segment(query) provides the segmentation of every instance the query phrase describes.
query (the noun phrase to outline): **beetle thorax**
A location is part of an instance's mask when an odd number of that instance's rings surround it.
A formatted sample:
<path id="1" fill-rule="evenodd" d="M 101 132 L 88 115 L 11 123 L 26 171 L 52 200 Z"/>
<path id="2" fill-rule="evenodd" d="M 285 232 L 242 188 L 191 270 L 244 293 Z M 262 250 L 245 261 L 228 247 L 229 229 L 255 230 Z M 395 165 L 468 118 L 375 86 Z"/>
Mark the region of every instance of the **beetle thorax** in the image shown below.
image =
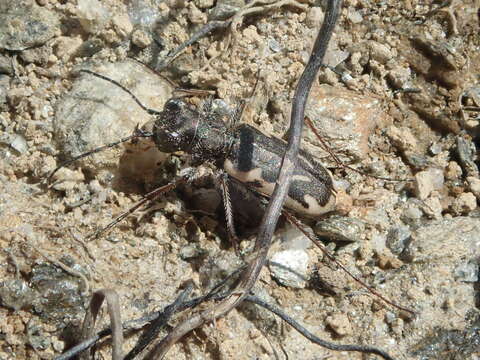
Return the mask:
<path id="1" fill-rule="evenodd" d="M 178 151 L 189 151 L 194 141 L 196 131 L 198 126 L 199 120 L 198 114 L 180 99 L 171 99 L 165 104 L 164 109 L 161 114 L 156 120 L 153 128 L 154 140 L 160 151 L 168 153 L 172 153 Z"/>

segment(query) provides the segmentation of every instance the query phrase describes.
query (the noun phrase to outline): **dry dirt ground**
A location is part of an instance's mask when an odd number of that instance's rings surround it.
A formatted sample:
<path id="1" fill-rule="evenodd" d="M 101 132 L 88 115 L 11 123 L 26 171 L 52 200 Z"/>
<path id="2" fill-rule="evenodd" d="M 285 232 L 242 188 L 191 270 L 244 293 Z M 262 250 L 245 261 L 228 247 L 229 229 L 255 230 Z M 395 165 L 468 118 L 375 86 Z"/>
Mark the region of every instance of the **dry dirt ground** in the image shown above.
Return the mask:
<path id="1" fill-rule="evenodd" d="M 123 319 L 133 319 L 172 303 L 187 279 L 194 280 L 196 296 L 203 293 L 242 264 L 226 239 L 219 197 L 211 177 L 176 190 L 95 240 L 86 238 L 136 202 L 147 190 L 172 178 L 185 161 L 183 154 L 168 156 L 151 150 L 139 159 L 137 148 L 109 150 L 59 170 L 49 188 L 43 181 L 62 160 L 131 133 L 135 125 L 151 120 L 128 95 L 112 84 L 77 71 L 84 67 L 117 79 L 149 106 L 160 110 L 176 86 L 213 91 L 219 111 L 228 111 L 243 98 L 248 102 L 242 120 L 281 138 L 288 127 L 290 100 L 324 15 L 323 1 L 183 0 L 128 0 L 0 1 L 0 359 L 52 358 L 67 349 L 76 339 L 92 290 L 103 288 L 115 289 L 120 299 Z M 386 181 L 342 169 L 320 147 L 312 132 L 306 128 L 303 145 L 333 171 L 339 196 L 338 212 L 317 222 L 304 220 L 321 236 L 337 259 L 386 297 L 417 312 L 415 318 L 388 306 L 323 258 L 321 252 L 285 223 L 278 231 L 270 253 L 273 259 L 292 261 L 303 278 L 287 275 L 271 264 L 263 270 L 254 292 L 275 304 L 320 337 L 338 342 L 379 346 L 397 359 L 480 359 L 479 277 L 480 227 L 477 204 L 480 197 L 480 180 L 476 161 L 480 115 L 480 71 L 479 2 L 475 0 L 438 2 L 407 0 L 401 1 L 347 0 L 325 61 L 330 67 L 321 70 L 306 113 L 341 160 L 374 176 L 413 181 Z M 357 353 L 333 352 L 310 343 L 272 314 L 245 304 L 222 319 L 187 336 L 168 353 L 167 359 L 374 359 Z M 221 19 L 238 13 L 235 24 L 202 39 L 164 67 L 168 54 L 208 21 Z M 254 241 L 254 207 L 235 201 L 242 251 L 248 253 Z M 159 67 L 166 80 L 133 59 Z M 110 358 L 108 342 L 97 353 L 98 358 Z M 126 338 L 125 351 L 135 343 L 136 335 Z M 107 316 L 103 316 L 98 328 L 108 325 Z M 208 176 L 213 170 L 207 166 L 200 170 Z"/>

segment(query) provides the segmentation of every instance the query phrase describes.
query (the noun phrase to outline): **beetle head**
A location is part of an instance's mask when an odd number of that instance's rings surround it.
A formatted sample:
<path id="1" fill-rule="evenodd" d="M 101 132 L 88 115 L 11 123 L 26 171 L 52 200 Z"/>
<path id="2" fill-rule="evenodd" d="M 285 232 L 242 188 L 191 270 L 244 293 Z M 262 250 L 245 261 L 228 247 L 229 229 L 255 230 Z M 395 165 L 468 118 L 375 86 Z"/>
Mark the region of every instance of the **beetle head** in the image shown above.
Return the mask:
<path id="1" fill-rule="evenodd" d="M 181 99 L 174 98 L 167 101 L 162 112 L 155 121 L 153 128 L 154 140 L 160 151 L 168 153 L 172 153 L 178 151 L 187 151 L 191 148 L 197 126 L 198 126 L 199 116 L 198 112 Z"/>

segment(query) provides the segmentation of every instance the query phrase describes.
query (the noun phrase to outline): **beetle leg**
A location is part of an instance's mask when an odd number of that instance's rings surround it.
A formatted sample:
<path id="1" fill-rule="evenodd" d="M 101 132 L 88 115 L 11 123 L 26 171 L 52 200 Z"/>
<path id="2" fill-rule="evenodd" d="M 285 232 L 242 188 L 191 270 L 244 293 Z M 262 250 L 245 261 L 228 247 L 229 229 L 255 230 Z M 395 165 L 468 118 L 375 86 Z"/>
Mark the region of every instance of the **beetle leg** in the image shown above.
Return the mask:
<path id="1" fill-rule="evenodd" d="M 237 255 L 239 254 L 239 249 L 238 247 L 240 242 L 238 237 L 236 234 L 233 217 L 233 211 L 231 202 L 230 193 L 228 186 L 228 174 L 222 171 L 216 178 L 217 184 L 221 191 L 225 213 L 226 218 L 227 230 L 230 241 Z"/>
<path id="2" fill-rule="evenodd" d="M 142 199 L 129 209 L 118 216 L 111 222 L 109 224 L 88 237 L 87 240 L 92 240 L 98 238 L 98 237 L 111 229 L 117 224 L 134 212 L 139 208 L 148 202 L 153 201 L 161 195 L 170 191 L 182 184 L 187 183 L 192 181 L 196 178 L 197 172 L 195 168 L 190 168 L 190 167 L 182 170 L 180 173 L 178 178 L 172 182 L 166 185 L 159 187 L 148 193 Z"/>

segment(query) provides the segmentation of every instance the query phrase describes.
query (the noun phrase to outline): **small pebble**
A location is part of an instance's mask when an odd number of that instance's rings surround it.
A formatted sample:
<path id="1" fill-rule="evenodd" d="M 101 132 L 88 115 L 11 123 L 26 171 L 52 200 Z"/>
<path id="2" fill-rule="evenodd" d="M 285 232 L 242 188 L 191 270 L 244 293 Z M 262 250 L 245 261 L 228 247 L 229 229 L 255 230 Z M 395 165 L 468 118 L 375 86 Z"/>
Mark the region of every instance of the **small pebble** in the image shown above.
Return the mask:
<path id="1" fill-rule="evenodd" d="M 188 16 L 189 19 L 192 24 L 205 24 L 207 20 L 207 15 L 199 10 L 195 5 L 194 3 L 189 3 L 189 7 Z"/>
<path id="2" fill-rule="evenodd" d="M 296 288 L 303 288 L 306 286 L 308 279 L 308 272 L 307 274 L 309 259 L 308 254 L 302 250 L 286 250 L 275 253 L 269 261 L 269 267 L 273 277 L 284 286 Z"/>
<path id="3" fill-rule="evenodd" d="M 30 307 L 34 299 L 37 295 L 33 289 L 29 287 L 28 283 L 24 281 L 20 280 L 8 280 L 0 283 L 0 296 L 1 302 L 3 307 L 9 308 L 17 311 L 27 307 Z"/>
<path id="4" fill-rule="evenodd" d="M 354 242 L 361 241 L 361 237 L 365 229 L 364 223 L 358 219 L 348 217 L 336 216 L 332 216 L 327 219 L 319 221 L 317 223 L 314 230 L 316 235 L 323 238 L 327 238 L 332 241 L 343 242 Z"/>
<path id="5" fill-rule="evenodd" d="M 438 196 L 432 196 L 424 200 L 422 208 L 423 211 L 428 217 L 436 219 L 440 219 L 442 216 L 443 207 Z"/>
<path id="6" fill-rule="evenodd" d="M 133 28 L 133 26 L 127 14 L 121 14 L 114 16 L 112 19 L 112 23 L 114 28 L 116 32 L 120 37 L 124 39 L 125 38 L 132 32 Z"/>
<path id="7" fill-rule="evenodd" d="M 148 47 L 152 42 L 152 38 L 150 34 L 144 30 L 142 29 L 136 29 L 132 34 L 132 42 L 137 46 L 142 49 Z"/>
<path id="8" fill-rule="evenodd" d="M 387 324 L 391 324 L 397 317 L 396 316 L 393 312 L 388 311 L 385 315 L 385 320 Z"/>
<path id="9" fill-rule="evenodd" d="M 382 64 L 386 63 L 393 58 L 393 55 L 390 49 L 385 45 L 374 41 L 370 41 L 369 43 L 370 51 L 370 57 Z"/>
<path id="10" fill-rule="evenodd" d="M 268 39 L 268 45 L 271 50 L 276 53 L 280 51 L 281 51 L 282 48 L 280 44 L 274 39 Z"/>
<path id="11" fill-rule="evenodd" d="M 239 9 L 239 7 L 232 5 L 219 1 L 218 0 L 214 8 L 209 11 L 209 19 L 212 20 L 225 20 L 230 17 L 234 15 Z"/>
<path id="12" fill-rule="evenodd" d="M 409 85 L 410 81 L 412 77 L 411 70 L 408 68 L 398 65 L 388 72 L 386 76 L 388 80 L 396 89 L 400 89 L 407 88 Z"/>
<path id="13" fill-rule="evenodd" d="M 11 140 L 10 146 L 19 153 L 21 154 L 25 154 L 28 150 L 28 145 L 24 137 L 18 134 L 14 136 L 12 142 Z"/>
<path id="14" fill-rule="evenodd" d="M 286 230 L 281 234 L 281 238 L 282 244 L 285 249 L 289 249 L 304 250 L 311 246 L 311 241 L 296 227 L 291 225 L 287 225 Z"/>
<path id="15" fill-rule="evenodd" d="M 77 16 L 80 23 L 83 29 L 88 33 L 94 33 L 98 31 L 104 27 L 108 18 L 110 14 L 100 1 L 96 0 L 78 0 L 77 5 Z"/>
<path id="16" fill-rule="evenodd" d="M 319 7 L 315 6 L 310 8 L 307 14 L 306 19 L 306 24 L 310 27 L 312 28 L 319 27 L 322 22 L 323 22 L 324 16 L 323 10 Z"/>
<path id="17" fill-rule="evenodd" d="M 429 150 L 432 155 L 437 155 L 441 153 L 442 149 L 442 145 L 439 143 L 434 143 L 430 146 Z"/>
<path id="18" fill-rule="evenodd" d="M 456 148 L 460 164 L 467 174 L 469 176 L 478 176 L 479 172 L 478 168 L 474 160 L 476 156 L 476 147 L 472 140 L 459 136 L 457 139 L 457 148 Z"/>
<path id="19" fill-rule="evenodd" d="M 414 222 L 422 218 L 423 214 L 423 213 L 420 209 L 418 204 L 411 202 L 411 203 L 407 205 L 402 215 L 402 219 L 407 223 L 409 224 L 413 221 Z"/>
<path id="20" fill-rule="evenodd" d="M 439 169 L 430 168 L 430 169 L 423 171 L 418 172 L 415 176 L 414 188 L 416 195 L 419 199 L 424 200 L 430 195 L 432 191 L 436 190 L 440 190 L 443 186 L 444 180 L 442 171 Z"/>
<path id="21" fill-rule="evenodd" d="M 447 166 L 445 170 L 445 178 L 449 180 L 454 180 L 459 178 L 462 174 L 462 170 L 458 163 L 454 161 L 450 161 Z"/>
<path id="22" fill-rule="evenodd" d="M 452 209 L 455 213 L 459 215 L 462 214 L 467 214 L 471 211 L 475 210 L 477 206 L 477 202 L 476 198 L 474 194 L 469 192 L 467 192 L 459 195 L 454 201 L 452 205 Z"/>
<path id="23" fill-rule="evenodd" d="M 361 14 L 357 11 L 353 10 L 354 11 L 350 11 L 347 16 L 348 16 L 348 18 L 353 24 L 357 24 L 362 22 L 363 20 L 363 18 Z"/>
<path id="24" fill-rule="evenodd" d="M 401 225 L 390 229 L 387 236 L 386 244 L 389 249 L 395 254 L 400 254 L 404 249 L 407 242 L 411 237 L 411 232 L 408 226 Z"/>
<path id="25" fill-rule="evenodd" d="M 479 178 L 470 176 L 471 177 L 467 177 L 467 183 L 468 181 L 470 191 L 478 198 L 480 198 L 480 180 Z"/>
<path id="26" fill-rule="evenodd" d="M 352 328 L 349 320 L 346 314 L 334 314 L 328 317 L 327 316 L 326 322 L 329 327 L 339 336 L 341 337 L 352 334 Z"/>
<path id="27" fill-rule="evenodd" d="M 456 279 L 460 281 L 474 283 L 478 281 L 479 279 L 479 264 L 473 261 L 469 262 L 463 262 L 456 267 L 454 271 L 454 275 Z"/>
<path id="28" fill-rule="evenodd" d="M 215 1 L 213 0 L 194 0 L 194 4 L 200 9 L 205 9 L 210 8 L 214 5 Z"/>
<path id="29" fill-rule="evenodd" d="M 66 345 L 64 341 L 59 340 L 58 338 L 54 337 L 54 338 L 52 341 L 52 346 L 55 351 L 60 353 L 61 351 L 62 353 Z"/>
<path id="30" fill-rule="evenodd" d="M 11 59 L 9 57 L 2 55 L 0 55 L 0 74 L 2 74 L 13 75 L 13 71 Z"/>
<path id="31" fill-rule="evenodd" d="M 378 266 L 383 270 L 396 269 L 400 268 L 403 264 L 403 262 L 397 258 L 393 256 L 384 254 L 381 254 L 377 256 L 378 260 Z"/>
<path id="32" fill-rule="evenodd" d="M 67 61 L 71 59 L 79 50 L 83 43 L 82 37 L 66 37 L 62 36 L 56 40 L 55 49 L 55 53 L 56 57 L 63 60 L 63 61 Z"/>

